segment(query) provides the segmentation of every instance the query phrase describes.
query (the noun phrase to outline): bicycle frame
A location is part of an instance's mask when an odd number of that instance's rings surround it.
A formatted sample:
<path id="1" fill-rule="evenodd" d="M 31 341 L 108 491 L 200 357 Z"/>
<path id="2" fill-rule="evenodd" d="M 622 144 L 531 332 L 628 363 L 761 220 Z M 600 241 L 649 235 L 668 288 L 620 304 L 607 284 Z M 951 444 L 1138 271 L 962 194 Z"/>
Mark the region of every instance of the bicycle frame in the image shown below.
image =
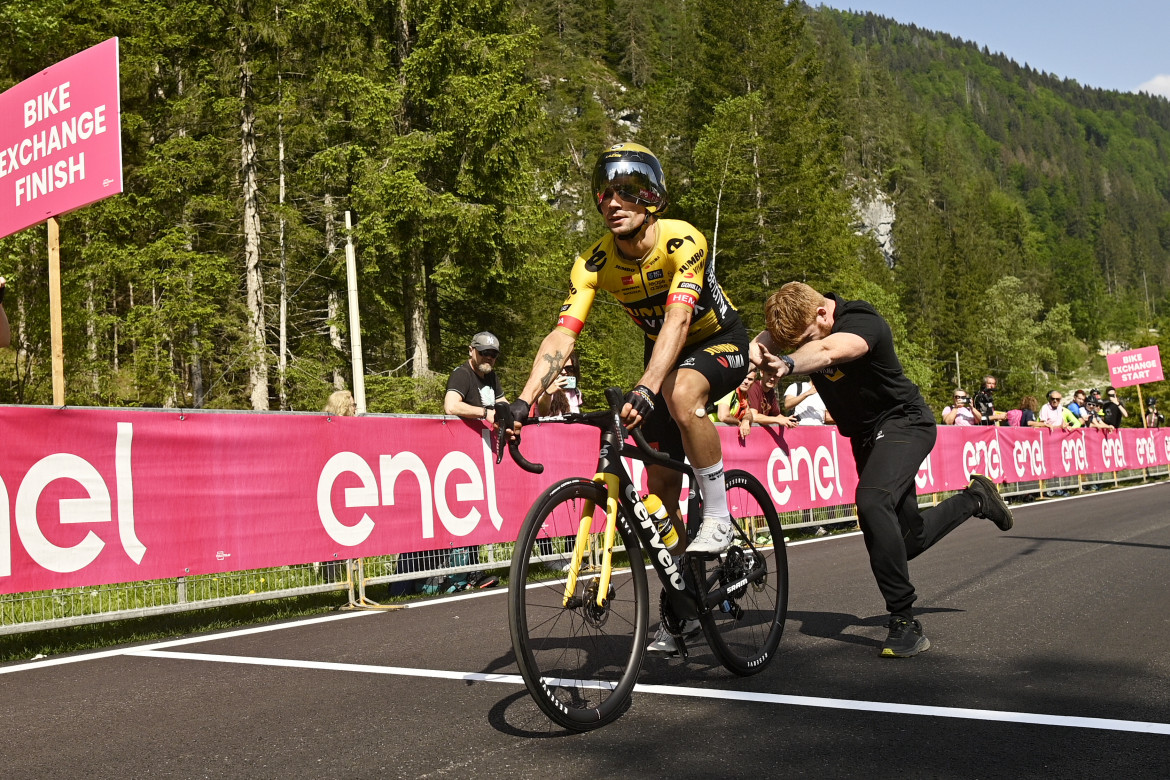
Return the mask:
<path id="1" fill-rule="evenodd" d="M 665 586 L 677 593 L 686 593 L 686 584 L 682 572 L 664 543 L 629 474 L 621 460 L 622 456 L 634 457 L 645 462 L 651 460 L 639 449 L 625 445 L 620 419 L 614 413 L 613 420 L 603 430 L 595 481 L 607 487 L 606 525 L 597 600 L 598 607 L 604 607 L 612 574 L 612 556 L 620 512 L 625 506 L 633 516 L 631 525 L 640 542 L 649 551 L 652 564 Z M 568 606 L 575 593 L 581 564 L 591 529 L 594 507 L 592 502 L 586 502 L 580 520 L 577 539 L 566 582 L 564 604 Z M 671 460 L 655 463 L 687 474 L 694 483 L 692 470 L 687 465 Z M 691 499 L 691 507 L 697 505 L 697 497 Z"/>
<path id="2" fill-rule="evenodd" d="M 626 456 L 683 473 L 689 477 L 692 491 L 688 507 L 688 521 L 692 518 L 701 500 L 699 489 L 690 466 L 648 446 L 638 429 L 628 431 L 637 444 L 632 447 L 625 442 L 627 432 L 618 414 L 624 400 L 619 389 L 610 387 L 605 393 L 611 407 L 608 412 L 594 412 L 561 419 L 560 422 L 584 422 L 599 428 L 602 433 L 595 482 L 604 484 L 607 490 L 606 509 L 606 524 L 596 600 L 597 607 L 606 607 L 612 573 L 612 557 L 618 522 L 622 513 L 644 549 L 648 551 L 651 563 L 664 587 L 676 615 L 683 618 L 693 618 L 724 602 L 728 592 L 766 576 L 766 571 L 755 572 L 738 582 L 711 588 L 716 583 L 698 583 L 693 575 L 691 584 L 680 565 L 686 558 L 676 562 L 664 543 L 632 480 L 620 457 Z M 563 606 L 572 606 L 576 598 L 577 585 L 585 552 L 592 529 L 594 503 L 587 500 L 582 510 L 564 591 Z M 507 447 L 515 462 L 532 473 L 540 473 L 544 468 L 528 461 L 520 454 L 518 438 L 507 441 Z M 510 415 L 507 405 L 499 404 L 497 408 L 497 421 L 510 428 Z M 733 521 L 750 550 L 756 553 L 754 543 L 744 535 L 733 517 Z M 502 436 L 497 446 L 497 462 L 502 458 L 504 445 Z M 708 587 L 705 597 L 700 595 L 700 586 Z"/>

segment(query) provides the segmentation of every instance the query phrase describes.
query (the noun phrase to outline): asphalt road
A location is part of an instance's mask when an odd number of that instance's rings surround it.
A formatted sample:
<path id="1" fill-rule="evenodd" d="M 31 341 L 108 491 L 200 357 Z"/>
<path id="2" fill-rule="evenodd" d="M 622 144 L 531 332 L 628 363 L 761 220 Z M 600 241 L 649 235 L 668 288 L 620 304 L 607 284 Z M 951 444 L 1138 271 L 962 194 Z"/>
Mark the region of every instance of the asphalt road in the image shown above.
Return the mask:
<path id="1" fill-rule="evenodd" d="M 0 667 L 0 778 L 448 778 L 531 778 L 633 775 L 651 777 L 1079 778 L 1084 777 L 1164 778 L 1170 776 L 1170 614 L 1166 582 L 1170 559 L 1170 485 L 1156 485 L 1019 507 L 1015 530 L 1000 534 L 989 521 L 971 520 L 910 566 L 920 596 L 916 608 L 934 647 L 913 660 L 878 657 L 886 617 L 858 534 L 789 547 L 792 592 L 789 619 L 777 661 L 757 677 L 737 678 L 723 670 L 704 647 L 687 661 L 648 659 L 630 710 L 609 728 L 573 735 L 549 725 L 519 683 L 509 644 L 504 592 L 488 591 L 393 612 L 353 613 Z"/>

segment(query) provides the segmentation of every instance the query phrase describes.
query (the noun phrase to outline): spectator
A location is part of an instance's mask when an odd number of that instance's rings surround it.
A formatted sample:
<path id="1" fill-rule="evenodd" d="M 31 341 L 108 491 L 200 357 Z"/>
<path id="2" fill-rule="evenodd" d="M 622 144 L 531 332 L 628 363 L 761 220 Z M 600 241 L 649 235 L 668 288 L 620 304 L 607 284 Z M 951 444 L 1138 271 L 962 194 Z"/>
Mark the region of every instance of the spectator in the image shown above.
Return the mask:
<path id="1" fill-rule="evenodd" d="M 756 379 L 756 370 L 750 370 L 737 388 L 719 400 L 716 405 L 716 410 L 712 417 L 716 422 L 739 426 L 740 439 L 746 438 L 749 433 L 753 415 L 749 400 L 749 391 Z"/>
<path id="2" fill-rule="evenodd" d="M 1110 430 L 1114 430 L 1113 426 L 1106 424 L 1102 415 L 1102 407 L 1100 394 L 1098 390 L 1094 388 L 1088 393 L 1084 407 L 1084 426 Z"/>
<path id="3" fill-rule="evenodd" d="M 1009 426 L 1030 427 L 1044 427 L 1037 418 L 1038 402 L 1034 396 L 1026 395 L 1021 398 L 1019 408 L 1006 412 L 1006 421 Z"/>
<path id="4" fill-rule="evenodd" d="M 809 381 L 798 381 L 789 385 L 785 390 L 784 401 L 785 410 L 792 410 L 792 418 L 797 420 L 799 425 L 833 425 L 833 420 L 815 386 Z M 847 522 L 814 527 L 814 535 L 820 537 L 828 534 L 830 529 L 839 530 L 853 530 L 855 523 Z M 813 520 L 813 512 L 810 508 L 808 512 L 809 519 Z"/>
<path id="5" fill-rule="evenodd" d="M 776 424 L 785 428 L 795 427 L 800 423 L 793 417 L 785 416 L 777 396 L 776 389 L 778 378 L 775 373 L 761 372 L 760 378 L 748 390 L 748 402 L 752 412 L 752 422 L 759 425 L 765 425 Z"/>
<path id="6" fill-rule="evenodd" d="M 544 417 L 559 416 L 580 411 L 583 398 L 579 386 L 579 367 L 576 353 L 574 350 L 552 384 L 538 396 L 537 402 L 532 409 L 532 415 Z"/>
<path id="7" fill-rule="evenodd" d="M 560 416 L 581 411 L 582 394 L 579 388 L 579 367 L 577 353 L 573 351 L 554 382 L 537 397 L 536 402 L 531 408 L 531 416 L 547 417 Z M 575 536 L 564 536 L 563 541 L 564 557 L 559 557 L 554 549 L 552 538 L 538 537 L 537 542 L 540 553 L 549 558 L 541 563 L 547 570 L 555 572 L 567 572 L 571 566 L 571 559 L 568 555 L 575 549 Z"/>
<path id="8" fill-rule="evenodd" d="M 1052 390 L 1047 395 L 1047 404 L 1039 410 L 1038 419 L 1043 427 L 1067 429 L 1081 427 L 1081 420 L 1066 407 L 1060 405 L 1063 397 L 1060 391 Z"/>
<path id="9" fill-rule="evenodd" d="M 330 395 L 323 409 L 324 413 L 331 416 L 356 416 L 356 403 L 350 391 L 346 390 L 337 390 Z M 340 560 L 331 560 L 320 563 L 319 568 L 323 579 L 328 582 L 338 581 L 344 579 L 345 563 Z"/>
<path id="10" fill-rule="evenodd" d="M 1107 388 L 1103 410 L 1103 421 L 1117 429 L 1121 428 L 1123 418 L 1128 417 L 1128 413 L 1118 397 L 1118 393 L 1114 387 L 1111 386 Z"/>
<path id="11" fill-rule="evenodd" d="M 6 281 L 4 277 L 0 277 L 0 348 L 6 347 L 10 346 L 11 338 L 9 323 L 3 305 L 3 301 L 6 289 Z"/>
<path id="12" fill-rule="evenodd" d="M 942 413 L 944 425 L 972 426 L 981 424 L 982 416 L 971 404 L 971 400 L 966 391 L 961 389 L 955 389 L 952 404 L 945 407 Z"/>
<path id="13" fill-rule="evenodd" d="M 994 394 L 997 388 L 997 378 L 991 375 L 986 375 L 983 379 L 981 389 L 976 395 L 973 402 L 974 409 L 981 415 L 980 425 L 996 425 L 1006 419 L 1006 413 L 996 411 L 994 407 Z"/>
<path id="14" fill-rule="evenodd" d="M 469 359 L 455 368 L 448 379 L 444 401 L 444 413 L 467 419 L 484 419 L 494 426 L 494 404 L 506 401 L 494 369 L 500 353 L 500 344 L 496 336 L 484 330 L 474 336 L 469 346 Z"/>
<path id="15" fill-rule="evenodd" d="M 444 401 L 444 412 L 467 420 L 485 420 L 494 427 L 494 404 L 507 402 L 494 369 L 500 354 L 500 344 L 498 338 L 490 332 L 483 331 L 474 335 L 469 346 L 469 359 L 455 368 L 448 379 Z M 479 565 L 479 549 L 474 547 L 451 549 L 449 560 L 466 559 L 469 565 Z M 498 579 L 473 570 L 467 577 L 467 587 L 487 588 L 498 584 Z"/>
<path id="16" fill-rule="evenodd" d="M 1148 428 L 1160 427 L 1164 421 L 1164 415 L 1158 411 L 1156 398 L 1151 398 L 1147 399 L 1146 405 L 1145 426 Z"/>
<path id="17" fill-rule="evenodd" d="M 338 390 L 331 394 L 323 410 L 327 414 L 334 416 L 355 416 L 357 411 L 356 403 L 350 391 L 346 390 Z"/>
<path id="18" fill-rule="evenodd" d="M 811 382 L 805 381 L 799 381 L 789 385 L 785 391 L 784 400 L 785 411 L 792 411 L 792 417 L 798 420 L 800 425 L 809 425 L 834 424 L 831 414 L 829 414 L 819 393 Z"/>
<path id="19" fill-rule="evenodd" d="M 1067 406 L 1070 412 L 1083 424 L 1087 422 L 1088 416 L 1085 409 L 1086 395 L 1086 391 L 1082 389 L 1075 390 L 1073 399 Z"/>

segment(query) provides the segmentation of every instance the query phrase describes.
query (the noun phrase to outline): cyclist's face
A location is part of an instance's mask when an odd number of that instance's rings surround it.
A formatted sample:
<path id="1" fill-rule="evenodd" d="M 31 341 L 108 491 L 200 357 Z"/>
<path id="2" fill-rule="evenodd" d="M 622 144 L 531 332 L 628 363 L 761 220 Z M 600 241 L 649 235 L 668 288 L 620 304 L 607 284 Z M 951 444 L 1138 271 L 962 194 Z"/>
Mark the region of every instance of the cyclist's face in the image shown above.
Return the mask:
<path id="1" fill-rule="evenodd" d="M 606 222 L 607 227 L 614 233 L 620 236 L 639 230 L 645 222 L 648 213 L 645 206 L 633 199 L 627 197 L 617 188 L 610 188 L 601 196 L 600 205 L 602 215 Z"/>

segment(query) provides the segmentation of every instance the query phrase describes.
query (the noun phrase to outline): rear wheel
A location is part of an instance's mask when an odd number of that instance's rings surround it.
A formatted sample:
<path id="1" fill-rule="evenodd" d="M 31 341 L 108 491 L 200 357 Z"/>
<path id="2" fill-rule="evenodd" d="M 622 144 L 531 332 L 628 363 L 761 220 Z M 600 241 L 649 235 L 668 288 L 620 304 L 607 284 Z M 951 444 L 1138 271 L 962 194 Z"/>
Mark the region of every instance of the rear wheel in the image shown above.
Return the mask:
<path id="1" fill-rule="evenodd" d="M 703 562 L 707 594 L 724 589 L 724 597 L 700 618 L 709 645 L 716 656 L 727 669 L 739 675 L 752 675 L 765 668 L 774 656 L 783 633 L 788 601 L 788 567 L 783 532 L 775 509 L 763 485 L 753 475 L 741 470 L 731 470 L 725 476 L 728 504 L 736 529 L 732 547 L 717 559 Z"/>
<path id="2" fill-rule="evenodd" d="M 648 622 L 648 595 L 645 566 L 616 567 L 599 606 L 597 595 L 602 586 L 599 568 L 589 565 L 592 557 L 587 550 L 573 591 L 566 602 L 567 573 L 560 571 L 571 556 L 565 538 L 574 538 L 583 516 L 591 516 L 591 531 L 600 544 L 606 524 L 606 489 L 589 479 L 564 480 L 545 491 L 529 511 L 520 532 L 512 562 L 509 598 L 509 619 L 513 648 L 525 685 L 542 711 L 557 724 L 579 732 L 602 726 L 619 716 L 628 704 L 643 658 Z M 619 538 L 631 559 L 641 562 L 638 540 L 618 517 Z"/>

